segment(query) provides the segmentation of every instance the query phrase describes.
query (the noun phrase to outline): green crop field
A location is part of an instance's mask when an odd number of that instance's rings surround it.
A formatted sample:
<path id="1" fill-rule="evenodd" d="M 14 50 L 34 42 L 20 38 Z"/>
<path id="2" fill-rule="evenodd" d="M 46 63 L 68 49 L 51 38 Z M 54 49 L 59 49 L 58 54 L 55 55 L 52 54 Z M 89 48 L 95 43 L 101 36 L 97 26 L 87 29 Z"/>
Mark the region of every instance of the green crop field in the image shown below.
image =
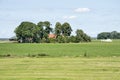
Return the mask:
<path id="1" fill-rule="evenodd" d="M 1 58 L 0 61 L 0 80 L 120 80 L 120 57 L 108 57 L 100 58 L 96 57 L 92 58 L 78 58 L 80 57 L 74 58 L 64 57 L 58 58 L 58 57 L 56 58 Z"/>
<path id="2" fill-rule="evenodd" d="M 40 44 L 39 42 L 39 44 L 33 43 L 31 44 L 27 43 L 29 44 L 23 43 L 24 44 L 14 43 L 0 43 L 0 55 L 5 55 L 9 54 L 15 56 L 24 56 L 31 55 L 36 54 L 34 55 L 41 54 L 45 54 L 51 57 L 69 56 L 76 57 L 84 56 L 85 54 L 90 57 L 103 56 L 103 57 L 108 56 L 106 57 L 111 56 L 120 56 L 120 40 L 114 40 L 113 42 L 109 43 L 102 42 L 98 41 L 94 41 L 89 43 L 66 43 L 62 44 L 56 43 L 50 43 L 48 44 L 44 43 Z"/>
<path id="3" fill-rule="evenodd" d="M 120 40 L 113 40 L 113 42 L 109 43 L 97 41 L 96 40 L 89 43 L 69 43 L 61 44 L 55 43 L 45 44 L 47 43 L 38 44 L 34 43 L 30 44 L 24 43 L 22 44 L 18 43 L 4 42 L 0 42 L 0 80 L 120 80 Z"/>

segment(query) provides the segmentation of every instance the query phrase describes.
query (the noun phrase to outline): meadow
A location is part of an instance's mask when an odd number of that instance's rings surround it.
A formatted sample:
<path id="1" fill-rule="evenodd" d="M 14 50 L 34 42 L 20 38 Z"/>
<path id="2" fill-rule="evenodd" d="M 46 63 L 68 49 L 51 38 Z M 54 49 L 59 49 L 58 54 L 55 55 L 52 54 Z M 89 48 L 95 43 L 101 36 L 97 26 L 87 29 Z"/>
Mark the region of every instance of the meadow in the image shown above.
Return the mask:
<path id="1" fill-rule="evenodd" d="M 0 80 L 120 80 L 120 57 L 108 57 L 100 58 L 96 57 L 92 58 L 72 58 L 60 57 L 62 58 L 1 58 L 0 61 Z"/>
<path id="2" fill-rule="evenodd" d="M 120 80 L 120 40 L 114 40 L 113 42 L 109 43 L 97 41 L 96 40 L 89 43 L 67 43 L 63 44 L 53 43 L 48 44 L 44 43 L 40 44 L 34 43 L 31 44 L 27 43 L 19 43 L 1 42 L 0 45 L 0 80 L 108 80 Z M 47 54 L 45 55 L 40 55 L 42 54 Z"/>
<path id="3" fill-rule="evenodd" d="M 62 44 L 56 43 L 41 43 L 43 44 L 39 43 L 38 44 L 36 43 L 31 43 L 33 44 L 27 43 L 0 43 L 0 55 L 5 55 L 9 54 L 13 56 L 24 56 L 42 54 L 48 55 L 48 57 L 61 57 L 65 56 L 72 57 L 80 57 L 86 55 L 89 57 L 100 57 L 98 56 L 102 57 L 115 56 L 120 56 L 120 40 L 114 40 L 113 42 L 109 43 L 97 41 L 93 41 L 89 43 L 60 43 Z"/>

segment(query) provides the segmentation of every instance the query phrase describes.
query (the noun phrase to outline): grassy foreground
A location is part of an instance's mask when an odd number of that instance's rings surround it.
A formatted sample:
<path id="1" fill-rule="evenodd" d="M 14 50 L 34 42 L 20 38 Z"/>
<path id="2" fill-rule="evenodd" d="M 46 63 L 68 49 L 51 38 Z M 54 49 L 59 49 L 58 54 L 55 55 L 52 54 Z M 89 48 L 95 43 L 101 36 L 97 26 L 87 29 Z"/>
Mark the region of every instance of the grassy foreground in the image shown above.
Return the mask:
<path id="1" fill-rule="evenodd" d="M 0 43 L 0 55 L 4 55 L 8 54 L 16 56 L 22 56 L 41 54 L 45 54 L 50 56 L 51 57 L 69 56 L 75 57 L 84 56 L 84 54 L 88 54 L 86 55 L 92 57 L 100 56 L 104 57 L 113 56 L 120 56 L 120 40 L 114 40 L 113 42 L 109 43 L 102 42 L 98 41 L 94 41 L 89 43 L 67 43 L 63 44 L 53 43 L 48 44 L 44 43 L 43 44 L 37 43 L 39 44 L 34 43 L 30 44 L 26 44 L 12 43 Z"/>
<path id="2" fill-rule="evenodd" d="M 0 61 L 0 80 L 120 80 L 120 57 L 113 57 L 95 58 L 68 58 L 62 57 L 60 58 L 1 58 Z"/>
<path id="3" fill-rule="evenodd" d="M 35 44 L 37 43 L 29 44 L 9 43 L 4 42 L 6 43 L 1 42 L 0 45 L 0 80 L 119 80 L 120 78 L 120 40 L 116 40 L 111 43 L 106 43 L 98 41 L 94 41 L 90 43 L 81 43 L 77 44 L 73 43 L 65 44 L 52 43 L 48 44 Z M 39 58 L 31 57 L 26 57 L 29 55 L 36 55 L 39 54 L 46 54 L 49 56 L 45 57 Z M 10 54 L 10 56 L 9 57 L 5 57 L 2 55 L 7 55 Z M 85 58 L 85 53 L 88 56 L 86 57 Z M 18 57 L 21 56 L 23 57 Z"/>

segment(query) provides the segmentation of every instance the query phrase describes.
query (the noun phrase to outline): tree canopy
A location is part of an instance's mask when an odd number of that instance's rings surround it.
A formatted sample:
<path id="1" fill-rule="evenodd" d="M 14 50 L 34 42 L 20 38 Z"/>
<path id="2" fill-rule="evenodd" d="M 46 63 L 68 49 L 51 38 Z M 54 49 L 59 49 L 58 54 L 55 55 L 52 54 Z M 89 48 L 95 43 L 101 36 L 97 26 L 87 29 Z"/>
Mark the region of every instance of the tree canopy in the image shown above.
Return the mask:
<path id="1" fill-rule="evenodd" d="M 120 39 L 120 33 L 116 31 L 111 31 L 113 32 L 104 32 L 100 33 L 97 35 L 97 39 Z"/>
<path id="2" fill-rule="evenodd" d="M 53 42 L 63 43 L 74 42 L 90 42 L 91 40 L 89 36 L 81 30 L 79 28 L 76 32 L 76 35 L 75 36 L 71 36 L 72 30 L 71 25 L 67 22 L 66 22 L 62 24 L 60 22 L 56 22 L 55 27 L 55 28 L 54 30 L 51 26 L 51 23 L 49 21 L 45 21 L 43 22 L 41 21 L 36 24 L 31 22 L 22 22 L 15 30 L 16 35 L 18 42 L 25 43 L 30 43 L 37 42 L 35 43 L 44 42 L 48 42 L 46 43 Z M 56 38 L 51 39 L 49 38 L 49 34 L 52 34 L 50 33 L 54 34 L 54 37 Z"/>
<path id="3" fill-rule="evenodd" d="M 77 29 L 76 34 L 76 42 L 90 42 L 91 40 L 90 35 L 89 37 L 86 33 L 85 34 L 83 30 Z"/>
<path id="4" fill-rule="evenodd" d="M 55 33 L 57 36 L 57 37 L 61 35 L 62 30 L 62 26 L 60 22 L 56 22 L 55 27 Z"/>
<path id="5" fill-rule="evenodd" d="M 43 22 L 39 22 L 37 25 L 38 28 L 39 26 L 39 35 L 41 40 L 44 38 L 47 43 L 48 41 L 48 33 L 49 35 L 51 31 L 52 33 L 53 29 L 49 26 L 51 25 L 49 21 L 45 21 Z"/>
<path id="6" fill-rule="evenodd" d="M 35 24 L 31 22 L 22 22 L 15 30 L 16 35 L 18 39 L 18 41 L 23 42 L 35 42 L 33 41 L 37 42 L 35 40 L 40 37 L 36 35 L 40 34 L 38 33 L 39 31 L 39 29 L 36 24 Z"/>
<path id="7" fill-rule="evenodd" d="M 66 23 L 63 23 L 61 27 L 61 31 L 64 36 L 70 36 L 70 35 L 72 31 L 72 29 L 69 23 L 65 22 Z"/>

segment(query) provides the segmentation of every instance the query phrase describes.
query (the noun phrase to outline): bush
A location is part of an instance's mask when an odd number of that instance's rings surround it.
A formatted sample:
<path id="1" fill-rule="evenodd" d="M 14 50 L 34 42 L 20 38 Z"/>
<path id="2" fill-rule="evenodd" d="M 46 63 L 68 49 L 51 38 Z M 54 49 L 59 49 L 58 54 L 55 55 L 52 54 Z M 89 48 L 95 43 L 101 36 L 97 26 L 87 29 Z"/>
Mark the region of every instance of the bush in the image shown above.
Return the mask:
<path id="1" fill-rule="evenodd" d="M 12 55 L 8 54 L 3 54 L 5 55 L 0 55 L 0 57 L 10 57 Z"/>
<path id="2" fill-rule="evenodd" d="M 59 37 L 58 35 L 57 42 L 60 43 L 65 43 L 64 36 L 60 35 Z"/>
<path id="3" fill-rule="evenodd" d="M 43 53 L 39 54 L 37 55 L 39 56 L 49 56 L 47 54 Z"/>
<path id="4" fill-rule="evenodd" d="M 28 57 L 39 57 L 50 56 L 44 53 L 40 53 L 42 54 L 31 54 L 33 55 L 28 54 Z"/>
<path id="5" fill-rule="evenodd" d="M 50 43 L 55 43 L 56 41 L 56 39 L 52 38 L 49 39 Z"/>
<path id="6" fill-rule="evenodd" d="M 10 57 L 12 55 L 8 54 L 7 53 L 6 57 Z"/>
<path id="7" fill-rule="evenodd" d="M 34 54 L 32 54 L 31 57 L 36 57 L 36 55 Z"/>

